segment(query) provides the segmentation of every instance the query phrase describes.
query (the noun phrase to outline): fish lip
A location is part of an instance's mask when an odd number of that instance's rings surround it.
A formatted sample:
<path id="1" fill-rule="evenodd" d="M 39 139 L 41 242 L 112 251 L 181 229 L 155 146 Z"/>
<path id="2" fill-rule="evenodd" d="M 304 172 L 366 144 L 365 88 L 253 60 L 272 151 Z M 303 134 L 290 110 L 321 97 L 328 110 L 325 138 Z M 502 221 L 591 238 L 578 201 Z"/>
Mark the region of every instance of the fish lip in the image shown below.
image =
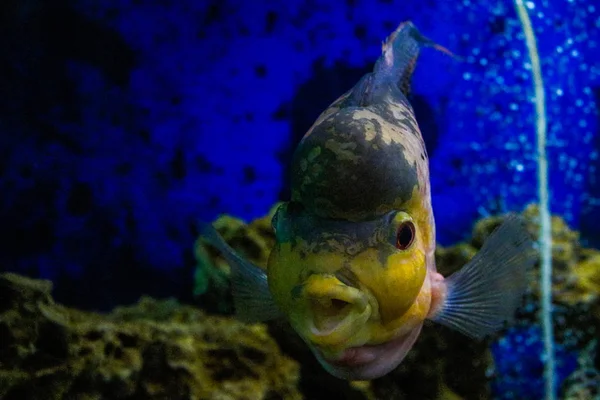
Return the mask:
<path id="1" fill-rule="evenodd" d="M 341 379 L 350 380 L 369 380 L 378 378 L 387 374 L 397 367 L 402 361 L 413 346 L 417 339 L 422 329 L 422 323 L 412 330 L 388 341 L 383 343 L 372 345 L 369 344 L 345 349 L 339 357 L 331 358 L 326 358 L 324 354 L 316 347 L 310 346 L 317 359 L 326 370 L 331 374 Z"/>
<path id="2" fill-rule="evenodd" d="M 339 357 L 333 358 L 327 358 L 322 355 L 324 361 L 333 366 L 342 367 L 354 367 L 367 364 L 377 359 L 375 353 L 394 348 L 398 345 L 402 344 L 410 334 L 410 332 L 404 334 L 385 342 L 377 344 L 368 344 L 349 348 L 343 351 L 343 352 Z"/>

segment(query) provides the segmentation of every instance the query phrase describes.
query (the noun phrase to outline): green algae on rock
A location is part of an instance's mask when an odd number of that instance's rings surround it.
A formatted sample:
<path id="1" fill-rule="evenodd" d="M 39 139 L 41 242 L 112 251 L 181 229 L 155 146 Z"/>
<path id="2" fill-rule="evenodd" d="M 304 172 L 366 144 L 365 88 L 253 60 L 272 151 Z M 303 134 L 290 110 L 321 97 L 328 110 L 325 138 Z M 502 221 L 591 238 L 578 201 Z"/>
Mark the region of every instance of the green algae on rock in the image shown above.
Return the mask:
<path id="1" fill-rule="evenodd" d="M 34 399 L 161 399 L 178 400 L 213 399 L 217 400 L 302 399 L 298 391 L 299 367 L 296 362 L 281 354 L 278 346 L 262 324 L 246 325 L 227 318 L 210 316 L 199 310 L 170 300 L 160 301 L 143 297 L 137 305 L 119 308 L 107 315 L 78 311 L 54 303 L 51 296 L 52 284 L 7 273 L 0 275 L 0 396 L 3 400 Z"/>
<path id="2" fill-rule="evenodd" d="M 569 377 L 563 385 L 561 397 L 565 400 L 600 400 L 600 371 L 594 362 L 595 356 L 598 350 L 598 339 L 594 340 L 583 350 L 578 358 L 578 367 Z"/>

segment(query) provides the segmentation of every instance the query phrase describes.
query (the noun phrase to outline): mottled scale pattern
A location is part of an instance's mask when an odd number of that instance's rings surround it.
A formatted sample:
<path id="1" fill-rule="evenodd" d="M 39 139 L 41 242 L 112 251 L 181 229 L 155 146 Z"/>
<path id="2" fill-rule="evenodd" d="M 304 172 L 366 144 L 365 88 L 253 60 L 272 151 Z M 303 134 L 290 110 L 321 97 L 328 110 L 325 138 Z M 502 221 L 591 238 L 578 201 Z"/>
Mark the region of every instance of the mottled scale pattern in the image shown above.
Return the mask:
<path id="1" fill-rule="evenodd" d="M 428 177 L 428 160 L 424 142 L 410 103 L 395 84 L 390 83 L 367 100 L 370 104 L 364 106 L 355 104 L 363 101 L 361 93 L 366 90 L 370 76 L 366 76 L 349 92 L 345 94 L 324 111 L 302 140 L 294 155 L 292 166 L 292 199 L 302 204 L 317 215 L 324 217 L 359 220 L 377 217 L 395 209 L 402 209 L 412 197 L 416 188 L 426 202 L 429 198 Z"/>

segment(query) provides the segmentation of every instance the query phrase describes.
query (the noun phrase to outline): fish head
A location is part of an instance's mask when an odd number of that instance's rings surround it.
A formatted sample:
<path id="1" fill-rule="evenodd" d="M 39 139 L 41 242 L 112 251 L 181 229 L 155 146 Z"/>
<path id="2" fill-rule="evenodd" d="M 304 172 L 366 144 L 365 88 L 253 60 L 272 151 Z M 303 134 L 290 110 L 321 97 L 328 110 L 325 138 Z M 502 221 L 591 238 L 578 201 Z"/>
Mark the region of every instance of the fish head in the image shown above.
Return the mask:
<path id="1" fill-rule="evenodd" d="M 273 219 L 276 242 L 269 259 L 268 272 L 269 287 L 275 301 L 295 330 L 310 347 L 324 367 L 332 374 L 347 379 L 368 379 L 386 374 L 400 362 L 415 340 L 429 309 L 429 297 L 427 281 L 427 267 L 424 235 L 415 218 L 408 211 L 391 211 L 375 219 L 359 221 L 325 219 L 310 213 L 299 204 L 285 203 L 278 210 Z"/>

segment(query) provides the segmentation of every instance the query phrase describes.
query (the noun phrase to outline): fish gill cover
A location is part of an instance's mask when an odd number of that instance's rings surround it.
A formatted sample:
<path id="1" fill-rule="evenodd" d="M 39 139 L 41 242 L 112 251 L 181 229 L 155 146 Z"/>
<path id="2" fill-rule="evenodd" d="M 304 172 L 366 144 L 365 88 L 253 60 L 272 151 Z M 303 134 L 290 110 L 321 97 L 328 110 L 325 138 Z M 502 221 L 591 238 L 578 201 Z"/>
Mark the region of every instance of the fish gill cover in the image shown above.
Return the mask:
<path id="1" fill-rule="evenodd" d="M 265 214 L 276 200 L 287 195 L 287 168 L 294 146 L 319 113 L 370 69 L 380 50 L 379 43 L 401 21 L 411 19 L 422 32 L 464 58 L 463 63 L 433 51 L 423 51 L 414 77 L 413 102 L 430 153 L 433 199 L 440 243 L 459 241 L 482 214 L 519 209 L 536 198 L 535 116 L 532 102 L 531 75 L 521 28 L 510 1 L 380 1 L 178 1 L 57 1 L 50 6 L 40 0 L 23 3 L 13 0 L 2 3 L 2 94 L 0 164 L 1 266 L 57 281 L 57 299 L 101 308 L 135 299 L 143 292 L 156 295 L 182 295 L 191 292 L 195 222 L 224 212 L 248 219 Z M 560 214 L 597 244 L 600 234 L 590 222 L 599 216 L 600 182 L 596 181 L 599 143 L 597 102 L 600 95 L 600 7 L 593 1 L 527 1 L 539 47 L 548 100 L 548 131 L 552 213 Z"/>

